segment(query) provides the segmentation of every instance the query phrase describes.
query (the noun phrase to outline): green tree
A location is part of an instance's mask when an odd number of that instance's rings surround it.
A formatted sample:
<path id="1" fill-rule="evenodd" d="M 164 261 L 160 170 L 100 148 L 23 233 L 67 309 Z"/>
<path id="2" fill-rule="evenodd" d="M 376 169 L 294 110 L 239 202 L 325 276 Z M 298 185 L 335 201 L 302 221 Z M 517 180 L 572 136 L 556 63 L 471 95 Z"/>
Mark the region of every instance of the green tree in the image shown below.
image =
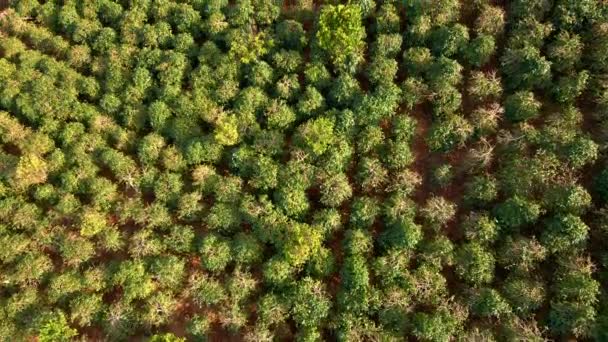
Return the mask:
<path id="1" fill-rule="evenodd" d="M 427 141 L 431 150 L 446 152 L 451 150 L 465 143 L 467 139 L 472 135 L 473 129 L 469 122 L 463 117 L 457 114 L 451 114 L 453 115 L 448 115 L 442 120 L 433 123 L 428 136 Z"/>
<path id="2" fill-rule="evenodd" d="M 13 178 L 14 185 L 16 189 L 25 189 L 31 185 L 43 183 L 47 180 L 48 168 L 46 161 L 38 155 L 30 153 L 26 155 L 21 156 L 14 171 Z"/>
<path id="3" fill-rule="evenodd" d="M 481 8 L 479 15 L 475 21 L 475 30 L 478 35 L 490 35 L 495 37 L 501 35 L 504 29 L 505 23 L 505 11 L 501 7 L 490 5 L 486 5 Z"/>
<path id="4" fill-rule="evenodd" d="M 69 341 L 78 335 L 77 331 L 69 326 L 64 314 L 61 312 L 56 312 L 49 315 L 45 320 L 45 321 L 40 328 L 38 335 L 38 339 L 42 342 L 50 342 Z"/>
<path id="5" fill-rule="evenodd" d="M 480 35 L 473 39 L 466 47 L 463 52 L 466 60 L 472 65 L 477 67 L 481 67 L 489 62 L 496 49 L 496 45 L 495 41 L 493 37 L 488 35 Z"/>
<path id="6" fill-rule="evenodd" d="M 494 279 L 495 259 L 491 252 L 477 242 L 463 244 L 456 252 L 455 261 L 456 266 L 455 270 L 457 275 L 465 281 L 474 285 L 479 285 L 489 283 Z"/>
<path id="7" fill-rule="evenodd" d="M 331 303 L 327 296 L 323 283 L 308 277 L 299 281 L 296 285 L 293 291 L 291 310 L 292 316 L 298 325 L 307 328 L 319 329 L 323 321 L 327 316 L 331 307 Z"/>
<path id="8" fill-rule="evenodd" d="M 515 196 L 496 206 L 494 211 L 500 225 L 506 228 L 517 228 L 523 225 L 533 223 L 537 220 L 541 213 L 541 207 L 536 203 L 527 199 L 517 196 Z"/>
<path id="9" fill-rule="evenodd" d="M 220 144 L 225 146 L 229 146 L 233 145 L 237 143 L 239 138 L 237 119 L 235 116 L 224 116 L 218 120 L 217 124 L 214 131 L 214 137 L 216 141 Z"/>
<path id="10" fill-rule="evenodd" d="M 333 142 L 334 138 L 333 130 L 334 128 L 334 122 L 327 118 L 321 117 L 309 121 L 299 127 L 296 138 L 299 146 L 311 152 L 313 156 L 319 156 L 324 153 Z"/>
<path id="11" fill-rule="evenodd" d="M 468 88 L 468 92 L 476 102 L 484 102 L 487 100 L 499 98 L 502 94 L 502 87 L 501 80 L 495 72 L 485 73 L 481 71 L 472 71 Z"/>
<path id="12" fill-rule="evenodd" d="M 462 226 L 464 233 L 464 235 L 468 240 L 481 243 L 493 243 L 498 237 L 500 232 L 500 228 L 496 220 L 487 213 L 485 212 L 472 212 L 463 219 Z"/>
<path id="13" fill-rule="evenodd" d="M 352 189 L 348 179 L 344 173 L 340 173 L 335 175 L 330 176 L 322 182 L 320 192 L 321 190 L 321 203 L 330 207 L 336 207 L 340 206 L 343 202 L 349 199 L 352 195 Z"/>
<path id="14" fill-rule="evenodd" d="M 502 288 L 502 293 L 509 302 L 515 312 L 524 317 L 537 310 L 542 306 L 546 298 L 546 290 L 544 285 L 542 282 L 532 278 L 526 277 L 521 277 L 513 275 L 506 280 Z"/>
<path id="15" fill-rule="evenodd" d="M 326 5 L 321 10 L 319 17 L 319 27 L 316 36 L 319 46 L 326 51 L 335 67 L 341 68 L 346 64 L 356 65 L 361 57 L 360 55 L 364 46 L 365 30 L 362 24 L 362 18 L 361 7 L 354 5 Z"/>
<path id="16" fill-rule="evenodd" d="M 474 292 L 470 301 L 470 306 L 473 313 L 481 317 L 502 317 L 507 315 L 511 312 L 511 308 L 509 304 L 501 295 L 497 290 L 485 287 Z"/>
<path id="17" fill-rule="evenodd" d="M 505 84 L 511 89 L 528 89 L 542 86 L 546 84 L 549 80 L 550 75 L 551 63 L 544 58 L 538 48 L 528 45 L 521 48 L 507 48 L 501 59 L 502 72 L 505 78 Z"/>
<path id="18" fill-rule="evenodd" d="M 463 309 L 457 310 L 452 310 L 448 307 L 443 306 L 430 313 L 419 312 L 414 315 L 412 323 L 413 327 L 413 335 L 423 341 L 448 341 L 454 337 L 462 328 L 461 325 L 463 320 L 466 319 L 466 313 Z"/>
<path id="19" fill-rule="evenodd" d="M 468 28 L 461 24 L 457 23 L 450 26 L 441 26 L 434 30 L 429 37 L 431 49 L 435 55 L 440 55 L 449 57 L 463 50 L 468 42 L 469 38 Z"/>
<path id="20" fill-rule="evenodd" d="M 562 72 L 574 69 L 577 66 L 581 59 L 583 50 L 583 45 L 580 36 L 566 31 L 560 31 L 556 36 L 554 41 L 549 44 L 547 50 L 547 55 L 553 63 L 552 66 L 555 70 Z"/>
<path id="21" fill-rule="evenodd" d="M 547 227 L 541 236 L 541 241 L 548 250 L 554 253 L 563 252 L 579 246 L 585 242 L 588 237 L 589 227 L 582 221 L 580 217 L 569 214 L 565 215 L 560 215 L 552 218 L 547 221 Z"/>
<path id="22" fill-rule="evenodd" d="M 535 98 L 532 92 L 520 91 L 514 94 L 509 95 L 505 101 L 505 115 L 507 119 L 514 122 L 523 121 L 537 117 L 539 115 L 539 111 L 541 107 L 541 103 Z"/>
<path id="23" fill-rule="evenodd" d="M 231 262 L 232 256 L 229 242 L 219 236 L 214 234 L 206 235 L 203 239 L 200 250 L 202 257 L 202 262 L 206 269 L 212 272 L 220 272 Z"/>
<path id="24" fill-rule="evenodd" d="M 498 182 L 493 176 L 489 175 L 482 175 L 475 177 L 470 181 L 465 184 L 465 192 L 464 197 L 466 201 L 472 204 L 476 204 L 478 203 L 481 205 L 489 203 L 493 201 L 497 198 L 498 192 Z"/>
<path id="25" fill-rule="evenodd" d="M 547 251 L 545 247 L 539 243 L 536 239 L 524 237 L 519 235 L 507 237 L 497 249 L 497 260 L 499 264 L 507 269 L 512 269 L 528 273 L 535 269 L 547 256 Z"/>

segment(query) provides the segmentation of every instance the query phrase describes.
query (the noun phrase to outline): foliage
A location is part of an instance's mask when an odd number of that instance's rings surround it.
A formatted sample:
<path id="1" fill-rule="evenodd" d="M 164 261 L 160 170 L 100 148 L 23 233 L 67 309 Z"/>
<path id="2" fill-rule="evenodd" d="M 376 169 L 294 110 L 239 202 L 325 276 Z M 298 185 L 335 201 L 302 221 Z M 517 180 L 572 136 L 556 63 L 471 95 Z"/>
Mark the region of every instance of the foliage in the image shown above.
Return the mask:
<path id="1" fill-rule="evenodd" d="M 74 337 L 78 335 L 78 332 L 74 329 L 70 328 L 68 324 L 64 314 L 61 312 L 57 312 L 50 315 L 45 321 L 42 325 L 40 329 L 38 339 L 45 342 L 66 341 L 70 341 Z"/>
<path id="2" fill-rule="evenodd" d="M 319 46 L 328 53 L 334 66 L 340 67 L 346 63 L 352 63 L 358 59 L 364 45 L 365 31 L 361 23 L 361 7 L 352 5 L 328 5 L 323 8 L 319 16 L 319 27 L 316 36 Z"/>
<path id="3" fill-rule="evenodd" d="M 608 122 L 608 5 L 596 0 L 426 0 L 278 1 L 256 0 L 132 0 L 58 1 L 14 0 L 0 18 L 0 341 L 144 340 L 159 341 L 211 340 L 466 341 L 606 340 L 608 323 L 607 254 L 608 222 L 608 174 L 605 145 Z"/>

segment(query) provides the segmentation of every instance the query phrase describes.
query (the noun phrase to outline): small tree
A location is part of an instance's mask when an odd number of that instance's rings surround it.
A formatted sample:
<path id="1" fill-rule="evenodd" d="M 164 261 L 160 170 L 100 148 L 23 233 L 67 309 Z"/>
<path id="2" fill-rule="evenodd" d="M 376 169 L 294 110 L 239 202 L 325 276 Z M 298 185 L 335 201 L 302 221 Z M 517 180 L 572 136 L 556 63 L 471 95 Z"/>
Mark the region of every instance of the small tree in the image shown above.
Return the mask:
<path id="1" fill-rule="evenodd" d="M 485 175 L 483 176 L 476 176 L 470 181 L 465 184 L 465 192 L 464 197 L 467 202 L 471 204 L 486 204 L 491 202 L 495 200 L 498 194 L 498 183 L 494 177 L 489 175 Z"/>
<path id="2" fill-rule="evenodd" d="M 506 228 L 517 228 L 525 224 L 534 223 L 539 217 L 541 212 L 541 208 L 537 203 L 518 196 L 511 197 L 496 207 L 494 211 L 499 223 Z"/>
<path id="3" fill-rule="evenodd" d="M 231 262 L 232 258 L 231 250 L 229 242 L 215 234 L 210 234 L 204 238 L 200 249 L 203 264 L 206 269 L 212 272 L 220 272 Z"/>
<path id="4" fill-rule="evenodd" d="M 464 49 L 463 53 L 466 61 L 472 65 L 476 67 L 481 67 L 489 62 L 496 49 L 496 45 L 493 37 L 488 35 L 480 35 L 471 41 Z"/>
<path id="5" fill-rule="evenodd" d="M 294 319 L 299 326 L 309 328 L 320 328 L 323 321 L 327 316 L 331 307 L 331 303 L 327 296 L 322 282 L 307 277 L 299 281 L 294 288 L 291 311 Z"/>
<path id="6" fill-rule="evenodd" d="M 61 312 L 56 312 L 51 314 L 46 318 L 39 331 L 38 340 L 42 342 L 66 342 L 71 341 L 74 337 L 78 336 L 78 332 L 74 329 L 69 326 L 64 314 Z"/>
<path id="7" fill-rule="evenodd" d="M 421 210 L 421 214 L 422 214 L 428 224 L 435 230 L 443 226 L 453 219 L 455 215 L 456 211 L 456 205 L 442 197 L 434 196 L 429 199 Z"/>
<path id="8" fill-rule="evenodd" d="M 485 287 L 475 292 L 470 300 L 471 311 L 476 315 L 482 317 L 495 317 L 499 318 L 509 314 L 511 312 L 511 308 L 509 304 L 501 295 L 497 290 Z"/>
<path id="9" fill-rule="evenodd" d="M 319 27 L 316 36 L 319 46 L 327 52 L 332 62 L 336 68 L 341 68 L 346 65 L 356 66 L 361 58 L 361 53 L 364 46 L 365 29 L 362 23 L 361 7 L 354 5 L 326 5 L 321 10 L 319 18 Z"/>
<path id="10" fill-rule="evenodd" d="M 566 215 L 559 215 L 548 220 L 546 229 L 541 236 L 541 241 L 548 250 L 555 253 L 562 252 L 581 246 L 588 237 L 589 227 L 577 216 L 568 214 Z"/>
<path id="11" fill-rule="evenodd" d="M 474 285 L 479 285 L 489 283 L 493 280 L 494 276 L 495 260 L 493 254 L 477 242 L 471 242 L 463 245 L 457 250 L 455 258 L 456 266 L 455 270 L 457 275 L 465 281 Z"/>
<path id="12" fill-rule="evenodd" d="M 538 48 L 528 45 L 521 48 L 507 48 L 501 59 L 502 70 L 505 77 L 505 83 L 511 89 L 527 89 L 542 86 L 548 82 L 551 75 L 550 71 L 551 67 L 551 63 L 544 58 Z"/>
<path id="13" fill-rule="evenodd" d="M 480 13 L 475 22 L 475 30 L 478 35 L 489 35 L 495 37 L 501 35 L 504 29 L 505 23 L 505 11 L 501 7 L 490 5 L 484 5 L 481 10 Z"/>
<path id="14" fill-rule="evenodd" d="M 538 100 L 536 100 L 532 92 L 520 91 L 507 97 L 505 101 L 505 114 L 506 118 L 513 122 L 524 121 L 538 116 L 541 104 Z"/>
<path id="15" fill-rule="evenodd" d="M 518 314 L 524 317 L 535 311 L 542 306 L 546 298 L 546 291 L 543 283 L 532 278 L 515 276 L 510 276 L 505 282 L 502 288 L 502 292 L 505 297 L 510 303 L 514 311 Z"/>
<path id="16" fill-rule="evenodd" d="M 329 146 L 334 140 L 334 136 L 333 132 L 334 124 L 332 120 L 324 117 L 320 117 L 309 121 L 299 127 L 296 138 L 298 145 L 311 152 L 313 156 L 319 156 L 325 152 Z"/>
<path id="17" fill-rule="evenodd" d="M 456 114 L 446 116 L 446 118 L 433 124 L 427 138 L 427 141 L 432 151 L 441 151 L 446 152 L 451 150 L 456 147 L 463 145 L 473 132 L 473 128 L 467 120 L 461 116 Z"/>
<path id="18" fill-rule="evenodd" d="M 349 199 L 352 195 L 352 189 L 348 180 L 345 174 L 341 173 L 336 175 L 331 176 L 324 180 L 321 185 L 321 203 L 330 207 L 337 207 L 341 205 L 344 201 Z"/>
<path id="19" fill-rule="evenodd" d="M 554 64 L 551 66 L 556 70 L 562 72 L 574 69 L 580 62 L 583 50 L 583 45 L 580 36 L 566 31 L 560 31 L 553 42 L 549 44 L 547 51 L 547 55 Z"/>
<path id="20" fill-rule="evenodd" d="M 499 237 L 500 228 L 495 219 L 490 216 L 485 212 L 472 212 L 464 218 L 462 225 L 465 238 L 471 241 L 482 243 L 492 243 Z"/>
<path id="21" fill-rule="evenodd" d="M 475 100 L 480 103 L 490 99 L 498 99 L 502 94 L 502 86 L 500 77 L 494 72 L 485 73 L 481 71 L 472 71 L 469 83 L 468 92 L 473 98 Z"/>

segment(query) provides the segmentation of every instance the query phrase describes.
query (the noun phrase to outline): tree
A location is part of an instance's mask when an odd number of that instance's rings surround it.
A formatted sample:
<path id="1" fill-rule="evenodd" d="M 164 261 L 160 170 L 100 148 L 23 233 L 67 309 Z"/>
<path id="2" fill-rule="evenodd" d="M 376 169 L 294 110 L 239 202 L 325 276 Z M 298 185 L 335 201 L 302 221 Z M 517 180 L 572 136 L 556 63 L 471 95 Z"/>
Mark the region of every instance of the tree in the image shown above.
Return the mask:
<path id="1" fill-rule="evenodd" d="M 592 276 L 594 266 L 588 258 L 581 257 L 574 254 L 560 260 L 561 261 L 557 271 L 553 290 L 555 294 L 554 299 L 551 303 L 548 325 L 553 333 L 560 335 L 571 334 L 579 338 L 590 336 L 596 322 L 597 313 L 595 307 L 598 300 L 599 288 L 599 283 Z"/>
<path id="2" fill-rule="evenodd" d="M 564 72 L 575 69 L 580 62 L 583 50 L 583 44 L 580 37 L 567 31 L 560 31 L 553 42 L 548 45 L 547 51 L 547 55 L 553 63 L 552 66 L 556 71 Z"/>
<path id="3" fill-rule="evenodd" d="M 471 310 L 473 314 L 483 317 L 495 317 L 499 318 L 509 314 L 511 312 L 511 308 L 509 304 L 501 295 L 497 290 L 485 287 L 474 292 L 470 301 Z"/>
<path id="4" fill-rule="evenodd" d="M 442 197 L 435 196 L 428 199 L 424 207 L 422 208 L 421 213 L 425 219 L 428 224 L 435 230 L 437 230 L 446 224 L 453 219 L 456 213 L 456 205 Z"/>
<path id="5" fill-rule="evenodd" d="M 252 234 L 244 233 L 239 233 L 232 242 L 231 248 L 235 262 L 246 265 L 258 263 L 262 258 L 263 247 L 260 243 Z"/>
<path id="6" fill-rule="evenodd" d="M 456 251 L 455 262 L 456 267 L 455 269 L 456 273 L 460 278 L 473 285 L 480 285 L 490 283 L 494 277 L 495 259 L 491 252 L 477 242 L 471 242 L 463 245 Z"/>
<path id="7" fill-rule="evenodd" d="M 473 71 L 470 78 L 468 92 L 476 101 L 481 103 L 491 99 L 498 99 L 502 94 L 502 87 L 501 80 L 495 72 L 485 73 L 481 71 Z"/>
<path id="8" fill-rule="evenodd" d="M 374 222 L 376 218 L 380 211 L 379 205 L 376 200 L 370 197 L 356 197 L 352 202 L 350 221 L 353 227 L 362 229 L 370 227 Z"/>
<path id="9" fill-rule="evenodd" d="M 473 128 L 472 127 L 467 120 L 460 115 L 454 114 L 450 115 L 447 115 L 445 119 L 439 121 L 433 124 L 427 138 L 427 141 L 431 150 L 446 152 L 451 150 L 465 143 L 472 133 Z"/>
<path id="10" fill-rule="evenodd" d="M 507 237 L 498 248 L 496 254 L 498 263 L 507 269 L 525 272 L 530 272 L 535 269 L 537 265 L 545 259 L 547 255 L 547 251 L 545 247 L 538 242 L 535 238 L 528 238 L 518 235 Z"/>
<path id="11" fill-rule="evenodd" d="M 576 215 L 583 215 L 591 206 L 592 198 L 585 188 L 580 185 L 559 185 L 547 191 L 545 196 L 548 207 L 560 213 L 568 213 Z"/>
<path id="12" fill-rule="evenodd" d="M 533 92 L 520 91 L 510 95 L 509 95 L 505 101 L 505 114 L 506 118 L 513 122 L 522 121 L 535 118 L 539 115 L 539 110 L 541 107 L 541 103 L 535 99 Z"/>
<path id="13" fill-rule="evenodd" d="M 176 336 L 172 333 L 167 333 L 163 334 L 155 334 L 148 340 L 151 342 L 185 342 L 186 340 L 185 338 L 181 338 Z"/>
<path id="14" fill-rule="evenodd" d="M 517 228 L 525 224 L 534 223 L 538 218 L 540 216 L 541 210 L 540 206 L 534 202 L 518 196 L 515 196 L 508 199 L 504 202 L 496 206 L 494 211 L 499 223 L 506 228 L 512 229 L 513 228 Z"/>
<path id="15" fill-rule="evenodd" d="M 528 45 L 521 48 L 507 48 L 501 59 L 502 72 L 505 77 L 505 84 L 511 89 L 529 89 L 543 86 L 548 82 L 550 75 L 551 63 L 544 58 L 538 48 Z"/>
<path id="16" fill-rule="evenodd" d="M 411 109 L 415 106 L 423 102 L 428 95 L 429 90 L 427 85 L 420 78 L 409 77 L 402 82 L 401 88 L 404 95 L 404 99 L 403 100 L 406 106 L 406 108 Z"/>
<path id="17" fill-rule="evenodd" d="M 392 83 L 396 77 L 398 69 L 398 65 L 396 60 L 391 58 L 378 57 L 373 59 L 367 68 L 367 72 L 368 78 L 372 84 L 376 85 L 383 84 Z"/>
<path id="18" fill-rule="evenodd" d="M 305 328 L 319 329 L 322 322 L 329 313 L 331 307 L 331 303 L 327 297 L 323 284 L 319 281 L 306 277 L 298 282 L 293 290 L 292 304 L 290 312 L 296 323 Z"/>
<path id="19" fill-rule="evenodd" d="M 496 220 L 485 212 L 472 212 L 465 217 L 462 223 L 462 227 L 464 232 L 464 235 L 469 241 L 483 243 L 492 243 L 499 237 L 500 228 L 497 223 Z"/>
<path id="20" fill-rule="evenodd" d="M 597 159 L 599 146 L 591 139 L 583 135 L 579 135 L 572 140 L 566 147 L 566 157 L 571 166 L 576 169 L 579 169 L 588 164 L 593 163 Z"/>
<path id="21" fill-rule="evenodd" d="M 521 316 L 525 317 L 540 308 L 544 303 L 546 296 L 546 291 L 544 285 L 541 281 L 528 277 L 521 277 L 513 275 L 508 278 L 502 288 L 502 293 L 509 302 L 514 311 Z"/>
<path id="22" fill-rule="evenodd" d="M 365 30 L 361 22 L 362 18 L 361 7 L 354 5 L 327 5 L 322 8 L 319 17 L 319 27 L 316 36 L 319 46 L 327 52 L 332 62 L 336 68 L 341 68 L 345 65 L 356 65 L 361 57 L 360 55 L 364 46 Z"/>
<path id="23" fill-rule="evenodd" d="M 233 145 L 237 143 L 239 138 L 237 119 L 235 116 L 224 116 L 219 119 L 215 128 L 214 133 L 214 137 L 216 141 L 220 144 L 225 146 L 229 146 Z"/>
<path id="24" fill-rule="evenodd" d="M 308 198 L 304 189 L 298 186 L 291 186 L 287 185 L 285 186 L 280 186 L 274 193 L 274 197 L 278 208 L 282 209 L 287 215 L 297 218 L 303 216 L 308 210 L 310 206 Z"/>
<path id="25" fill-rule="evenodd" d="M 422 238 L 422 228 L 409 219 L 404 218 L 394 223 L 386 230 L 383 233 L 379 238 L 380 244 L 384 246 L 387 249 L 394 248 L 406 250 L 413 250 Z"/>
<path id="26" fill-rule="evenodd" d="M 554 98 L 561 103 L 571 103 L 575 101 L 583 92 L 586 88 L 589 77 L 589 73 L 584 70 L 574 75 L 571 75 L 560 77 L 553 87 Z"/>
<path id="27" fill-rule="evenodd" d="M 102 232 L 107 227 L 105 215 L 94 209 L 90 208 L 84 210 L 81 214 L 80 221 L 80 231 L 81 235 L 87 237 L 91 237 L 96 235 Z"/>
<path id="28" fill-rule="evenodd" d="M 345 174 L 341 173 L 329 177 L 322 182 L 321 187 L 321 197 L 320 201 L 325 205 L 331 207 L 337 207 L 341 205 L 344 201 L 349 199 L 352 195 L 352 189 L 348 180 Z"/>
<path id="29" fill-rule="evenodd" d="M 56 312 L 51 314 L 46 318 L 39 331 L 38 338 L 41 342 L 45 342 L 70 341 L 74 337 L 78 336 L 78 332 L 74 329 L 69 326 L 66 319 L 64 314 L 61 312 Z"/>
<path id="30" fill-rule="evenodd" d="M 467 62 L 474 66 L 480 67 L 488 63 L 490 59 L 494 53 L 496 48 L 494 38 L 488 35 L 480 35 L 472 40 L 464 49 L 463 53 Z"/>
<path id="31" fill-rule="evenodd" d="M 569 214 L 565 215 L 560 215 L 552 218 L 547 221 L 547 227 L 541 236 L 541 243 L 550 251 L 554 253 L 563 252 L 579 246 L 588 238 L 589 227 L 577 216 Z"/>
<path id="32" fill-rule="evenodd" d="M 277 32 L 276 37 L 277 41 L 277 45 L 281 46 L 285 48 L 296 50 L 301 50 L 305 46 L 307 42 L 306 33 L 301 23 L 297 21 L 291 20 L 285 20 L 280 22 L 277 26 Z"/>
<path id="33" fill-rule="evenodd" d="M 333 130 L 334 126 L 334 122 L 326 117 L 321 117 L 308 121 L 299 127 L 298 130 L 296 140 L 299 146 L 311 152 L 313 156 L 319 156 L 324 153 L 333 142 L 334 140 Z"/>
<path id="34" fill-rule="evenodd" d="M 576 2 L 573 2 L 562 0 L 556 2 L 553 14 L 553 19 L 557 27 L 566 30 L 571 30 L 573 31 L 579 29 L 588 23 L 593 21 L 597 16 L 600 11 L 596 2 L 589 0 L 584 0 Z"/>
<path id="35" fill-rule="evenodd" d="M 481 8 L 481 10 L 475 22 L 475 30 L 478 35 L 488 35 L 496 37 L 502 34 L 505 24 L 505 10 L 497 6 L 490 5 L 486 5 Z"/>
<path id="36" fill-rule="evenodd" d="M 431 239 L 427 239 L 420 244 L 420 257 L 426 265 L 440 269 L 445 266 L 452 266 L 454 262 L 454 245 L 449 238 L 444 235 L 438 235 Z"/>
<path id="37" fill-rule="evenodd" d="M 406 70 L 410 76 L 414 77 L 425 74 L 430 68 L 434 60 L 430 50 L 424 47 L 412 47 L 404 51 L 403 56 L 403 60 L 404 66 Z"/>
<path id="38" fill-rule="evenodd" d="M 454 178 L 454 170 L 451 164 L 442 164 L 438 166 L 433 170 L 432 177 L 433 184 L 443 189 L 449 186 Z"/>
<path id="39" fill-rule="evenodd" d="M 444 25 L 456 21 L 460 14 L 461 3 L 454 0 L 441 0 L 431 3 L 429 3 L 424 0 L 415 0 L 407 3 L 406 8 L 413 19 L 420 16 L 429 16 L 429 17 L 434 25 Z"/>
<path id="40" fill-rule="evenodd" d="M 465 200 L 472 204 L 476 204 L 479 203 L 483 205 L 491 202 L 495 200 L 497 196 L 498 192 L 498 185 L 497 181 L 493 176 L 489 175 L 483 175 L 481 176 L 476 176 L 470 181 L 465 184 L 465 192 L 464 196 Z"/>
<path id="41" fill-rule="evenodd" d="M 192 294 L 193 301 L 199 305 L 214 305 L 224 301 L 227 297 L 226 291 L 221 283 L 217 280 L 211 277 L 204 275 L 201 273 L 194 273 L 189 280 L 189 290 Z"/>
<path id="42" fill-rule="evenodd" d="M 466 319 L 466 311 L 460 308 L 457 310 L 452 310 L 449 307 L 443 306 L 430 313 L 424 313 L 420 312 L 415 314 L 413 318 L 413 335 L 421 340 L 428 341 L 447 341 L 454 337 L 460 330 L 462 322 Z"/>
<path id="43" fill-rule="evenodd" d="M 377 57 L 396 58 L 401 49 L 403 41 L 403 37 L 398 33 L 392 33 L 390 34 L 379 34 L 371 47 L 371 49 L 373 56 Z"/>
<path id="44" fill-rule="evenodd" d="M 46 161 L 38 155 L 30 153 L 21 157 L 15 168 L 13 178 L 14 186 L 18 189 L 24 190 L 31 185 L 43 183 L 47 180 L 48 168 Z"/>
<path id="45" fill-rule="evenodd" d="M 375 158 L 366 157 L 361 160 L 358 166 L 357 178 L 359 182 L 362 189 L 367 192 L 372 192 L 381 189 L 388 179 L 388 173 L 381 162 L 381 161 Z"/>
<path id="46" fill-rule="evenodd" d="M 441 26 L 431 32 L 429 39 L 432 52 L 436 55 L 450 57 L 463 50 L 469 39 L 468 28 L 461 24 L 457 23 L 450 26 Z"/>
<path id="47" fill-rule="evenodd" d="M 229 242 L 218 235 L 210 234 L 203 238 L 200 250 L 202 257 L 202 262 L 206 269 L 212 272 L 221 272 L 232 260 L 232 256 Z"/>

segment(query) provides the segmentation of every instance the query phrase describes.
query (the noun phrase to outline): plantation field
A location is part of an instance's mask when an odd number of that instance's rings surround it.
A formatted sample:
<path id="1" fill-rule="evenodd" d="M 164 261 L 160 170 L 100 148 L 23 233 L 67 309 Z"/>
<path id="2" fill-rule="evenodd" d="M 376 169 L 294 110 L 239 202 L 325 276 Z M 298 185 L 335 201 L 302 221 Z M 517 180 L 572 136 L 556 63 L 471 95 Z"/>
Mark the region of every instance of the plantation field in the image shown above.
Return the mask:
<path id="1" fill-rule="evenodd" d="M 0 2 L 0 342 L 11 341 L 349 341 L 608 341 L 608 2 L 597 0 L 325 0 L 17 0 Z"/>

